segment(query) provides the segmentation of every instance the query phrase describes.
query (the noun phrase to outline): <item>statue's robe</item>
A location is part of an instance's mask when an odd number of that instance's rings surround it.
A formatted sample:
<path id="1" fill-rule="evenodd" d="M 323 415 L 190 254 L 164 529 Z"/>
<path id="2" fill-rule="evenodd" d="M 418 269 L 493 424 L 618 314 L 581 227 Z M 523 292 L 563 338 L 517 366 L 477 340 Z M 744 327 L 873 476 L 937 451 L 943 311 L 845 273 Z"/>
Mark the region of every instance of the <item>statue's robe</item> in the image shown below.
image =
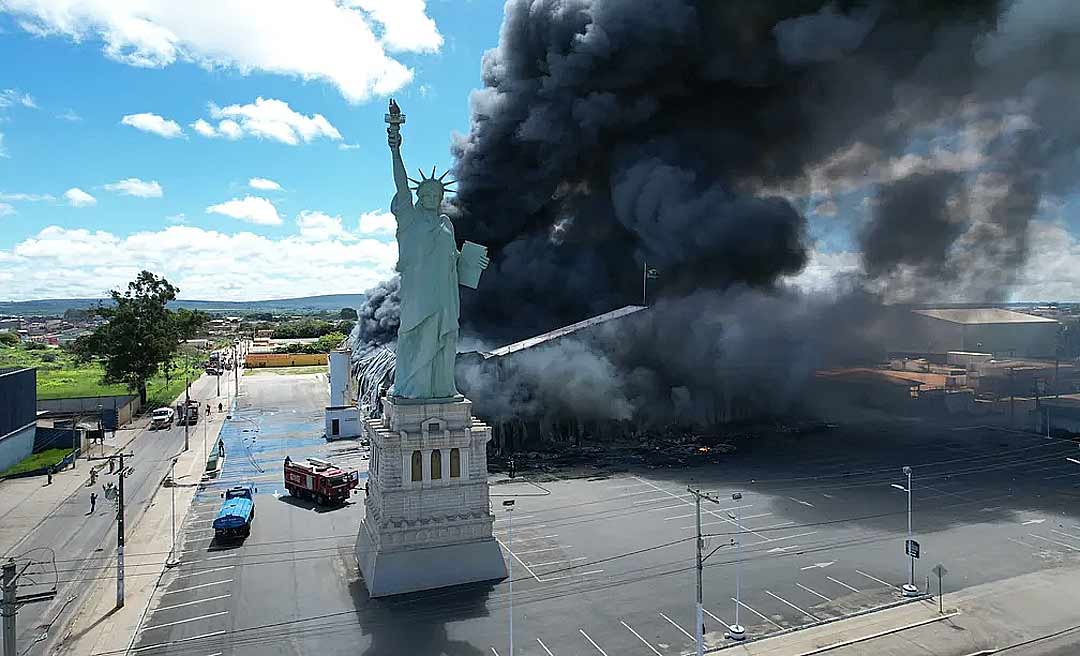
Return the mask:
<path id="1" fill-rule="evenodd" d="M 390 395 L 413 399 L 445 398 L 457 395 L 454 372 L 459 322 L 459 303 L 457 261 L 459 256 L 452 224 L 448 217 L 413 205 L 411 193 L 399 194 L 392 199 L 391 210 L 397 221 L 396 237 L 399 251 L 397 270 L 400 274 L 400 322 L 397 341 L 395 381 Z"/>

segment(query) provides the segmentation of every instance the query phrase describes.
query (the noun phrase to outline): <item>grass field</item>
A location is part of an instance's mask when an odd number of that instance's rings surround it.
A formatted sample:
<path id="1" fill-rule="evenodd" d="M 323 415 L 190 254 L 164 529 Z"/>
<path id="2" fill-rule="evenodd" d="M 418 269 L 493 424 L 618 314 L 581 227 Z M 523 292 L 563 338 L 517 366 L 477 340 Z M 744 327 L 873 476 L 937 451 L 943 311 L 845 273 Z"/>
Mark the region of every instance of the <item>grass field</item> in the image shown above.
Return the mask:
<path id="1" fill-rule="evenodd" d="M 251 368 L 244 370 L 244 376 L 267 375 L 289 375 L 308 374 L 327 373 L 327 365 L 312 365 L 313 366 L 277 367 Z"/>
<path id="2" fill-rule="evenodd" d="M 107 384 L 102 382 L 103 368 L 98 362 L 80 363 L 62 349 L 52 348 L 41 350 L 29 350 L 20 345 L 14 347 L 0 346 L 0 367 L 35 367 L 37 371 L 37 399 L 46 399 L 119 395 L 131 392 L 122 384 Z M 148 407 L 155 407 L 169 403 L 184 390 L 184 369 L 178 369 L 173 372 L 171 380 L 167 383 L 163 374 L 154 377 L 148 384 Z M 190 359 L 188 369 L 192 379 L 197 378 L 203 371 Z"/>
<path id="3" fill-rule="evenodd" d="M 34 454 L 14 465 L 10 468 L 0 473 L 0 478 L 11 475 L 37 469 L 58 463 L 71 452 L 71 449 L 49 449 L 38 453 Z"/>

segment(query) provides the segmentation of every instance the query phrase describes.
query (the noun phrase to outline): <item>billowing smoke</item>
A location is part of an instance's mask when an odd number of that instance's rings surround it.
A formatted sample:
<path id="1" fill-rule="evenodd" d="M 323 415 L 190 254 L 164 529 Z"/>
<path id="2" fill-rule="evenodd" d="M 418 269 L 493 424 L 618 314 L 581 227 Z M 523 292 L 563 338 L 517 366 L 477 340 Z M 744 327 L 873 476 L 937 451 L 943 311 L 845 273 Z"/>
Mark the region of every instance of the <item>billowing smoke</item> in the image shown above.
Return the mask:
<path id="1" fill-rule="evenodd" d="M 509 342 L 640 300 L 642 268 L 655 266 L 661 276 L 650 289 L 661 301 L 617 338 L 588 346 L 597 353 L 590 371 L 611 374 L 614 398 L 642 413 L 650 400 L 669 403 L 672 385 L 730 386 L 736 371 L 749 390 L 777 383 L 776 361 L 808 373 L 828 356 L 856 360 L 874 349 L 861 338 L 875 333 L 871 299 L 915 301 L 1002 301 L 1028 255 L 1027 232 L 1042 195 L 1070 190 L 1080 127 L 1070 113 L 1080 99 L 1080 9 L 1070 0 L 847 0 L 762 0 L 736 3 L 705 0 L 510 0 L 497 47 L 482 58 L 483 88 L 472 93 L 472 128 L 452 145 L 460 191 L 449 210 L 460 238 L 487 244 L 494 260 L 478 291 L 462 290 L 462 332 L 496 344 Z M 837 322 L 824 300 L 801 298 L 784 287 L 784 279 L 801 271 L 814 247 L 803 212 L 810 207 L 835 206 L 843 200 L 848 207 L 831 218 L 861 254 L 861 269 L 852 279 L 858 311 Z M 387 340 L 393 303 L 375 294 L 360 318 L 383 316 L 360 332 L 370 342 Z M 537 395 L 561 369 L 538 362 L 519 366 L 523 378 L 535 375 L 529 395 L 500 389 L 500 401 Z M 548 360 L 571 358 L 552 348 Z"/>

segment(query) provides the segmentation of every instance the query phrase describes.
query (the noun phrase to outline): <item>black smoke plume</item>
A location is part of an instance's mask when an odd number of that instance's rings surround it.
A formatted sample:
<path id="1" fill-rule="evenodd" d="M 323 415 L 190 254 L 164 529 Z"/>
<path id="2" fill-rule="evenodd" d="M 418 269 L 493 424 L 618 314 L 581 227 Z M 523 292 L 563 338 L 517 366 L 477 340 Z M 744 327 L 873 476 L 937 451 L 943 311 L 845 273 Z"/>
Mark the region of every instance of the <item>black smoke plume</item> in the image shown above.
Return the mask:
<path id="1" fill-rule="evenodd" d="M 1027 230 L 1043 193 L 1063 193 L 1075 183 L 1068 171 L 1080 137 L 1080 126 L 1069 113 L 1080 98 L 1080 11 L 1068 0 L 757 0 L 748 3 L 701 0 L 510 0 L 497 46 L 481 61 L 483 87 L 471 95 L 471 129 L 452 144 L 460 191 L 449 210 L 459 237 L 489 245 L 493 261 L 477 292 L 462 292 L 462 332 L 498 345 L 639 301 L 642 270 L 646 264 L 661 273 L 651 291 L 662 300 L 643 323 L 603 346 L 595 371 L 614 366 L 620 397 L 638 412 L 646 399 L 668 398 L 673 383 L 717 385 L 725 370 L 759 371 L 743 359 L 775 350 L 799 365 L 800 370 L 866 355 L 858 336 L 876 333 L 874 312 L 864 293 L 882 300 L 1002 300 L 1027 257 Z M 835 341 L 797 337 L 834 323 L 823 301 L 802 299 L 782 282 L 803 269 L 813 249 L 803 211 L 807 205 L 859 188 L 867 189 L 866 211 L 834 218 L 849 228 L 862 259 L 853 283 L 859 299 Z M 391 314 L 395 303 L 377 294 L 361 317 Z M 534 390 L 547 384 L 543 366 L 521 366 Z M 362 340 L 386 340 L 388 322 L 376 322 Z M 846 350 L 840 338 L 856 338 L 860 348 Z M 734 369 L 714 365 L 716 350 Z M 734 340 L 735 333 L 776 339 Z"/>

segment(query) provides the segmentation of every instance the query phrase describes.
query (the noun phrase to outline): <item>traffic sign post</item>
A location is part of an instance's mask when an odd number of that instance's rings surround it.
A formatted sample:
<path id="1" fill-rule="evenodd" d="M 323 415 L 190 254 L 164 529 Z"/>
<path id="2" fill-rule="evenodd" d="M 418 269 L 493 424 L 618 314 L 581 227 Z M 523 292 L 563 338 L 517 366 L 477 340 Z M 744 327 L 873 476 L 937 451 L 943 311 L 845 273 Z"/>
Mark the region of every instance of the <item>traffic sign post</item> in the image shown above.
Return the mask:
<path id="1" fill-rule="evenodd" d="M 948 570 L 941 564 L 937 564 L 932 571 L 939 577 L 939 614 L 943 614 L 943 605 L 942 580 L 944 575 L 948 573 Z"/>
<path id="2" fill-rule="evenodd" d="M 908 539 L 905 544 L 905 553 L 915 559 L 918 559 L 920 556 L 920 546 L 918 542 L 912 539 Z"/>

